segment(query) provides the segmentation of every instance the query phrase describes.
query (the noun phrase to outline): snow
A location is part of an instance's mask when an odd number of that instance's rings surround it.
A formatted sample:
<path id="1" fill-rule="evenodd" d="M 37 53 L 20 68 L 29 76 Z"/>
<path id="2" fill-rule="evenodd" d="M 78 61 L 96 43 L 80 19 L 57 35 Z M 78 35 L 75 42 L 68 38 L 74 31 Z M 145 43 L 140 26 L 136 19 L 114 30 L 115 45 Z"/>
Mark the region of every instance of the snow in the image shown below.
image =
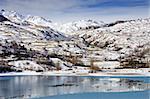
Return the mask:
<path id="1" fill-rule="evenodd" d="M 75 21 L 63 24 L 57 24 L 56 26 L 56 24 L 52 27 L 55 29 L 59 31 L 68 35 L 71 35 L 76 34 L 76 31 L 84 29 L 91 27 L 100 27 L 105 24 L 102 22 L 98 22 L 91 20 L 81 20 L 79 21 Z"/>
<path id="2" fill-rule="evenodd" d="M 95 62 L 94 64 L 95 66 L 99 66 L 101 68 L 110 68 L 114 69 L 115 68 L 120 67 L 120 63 L 117 61 L 112 61 L 114 62 L 108 61 L 104 61 L 106 62 Z"/>
<path id="3" fill-rule="evenodd" d="M 21 60 L 17 61 L 13 61 L 8 63 L 9 65 L 13 65 L 14 67 L 12 68 L 15 68 L 17 70 L 26 70 L 27 69 L 32 71 L 43 70 L 44 72 L 44 68 L 36 63 L 32 61 L 26 60 Z"/>
<path id="4" fill-rule="evenodd" d="M 34 26 L 30 24 L 26 25 L 18 24 L 20 25 L 10 22 L 3 22 L 5 23 L 1 23 L 0 27 L 0 31 L 1 33 L 0 38 L 2 39 L 6 38 L 4 39 L 15 40 L 17 42 L 21 42 L 21 41 L 25 43 L 28 42 L 32 43 L 33 42 L 38 41 L 42 39 L 44 40 L 42 41 L 51 40 L 64 40 L 68 39 L 64 34 L 60 33 L 57 31 L 56 31 L 49 27 L 49 28 Z"/>
<path id="5" fill-rule="evenodd" d="M 71 68 L 72 64 L 61 60 L 57 58 L 51 58 L 52 62 L 56 65 L 59 65 L 63 71 L 64 70 L 69 69 L 70 66 Z"/>
<path id="6" fill-rule="evenodd" d="M 22 22 L 22 21 L 24 18 L 24 16 L 23 16 L 18 13 L 14 11 L 5 11 L 1 13 L 3 14 L 1 15 L 3 15 L 7 18 L 13 22 L 17 22 L 18 23 Z"/>
<path id="7" fill-rule="evenodd" d="M 146 69 L 150 70 L 149 68 L 141 69 L 122 69 L 118 70 L 116 68 L 116 70 L 114 69 L 115 72 L 109 71 L 105 72 L 89 73 L 87 72 L 90 70 L 83 70 L 79 68 L 78 70 L 74 70 L 66 71 L 68 70 L 53 71 L 41 72 L 29 71 L 17 72 L 1 73 L 0 72 L 0 76 L 15 76 L 19 75 L 17 76 L 26 75 L 39 75 L 54 76 L 98 76 L 102 77 L 100 76 L 105 77 L 149 77 L 150 75 L 149 71 L 148 73 Z M 118 80 L 113 80 L 116 81 Z"/>
<path id="8" fill-rule="evenodd" d="M 117 24 L 113 26 L 109 27 L 103 27 L 98 29 L 86 31 L 81 31 L 78 33 L 76 33 L 80 35 L 78 36 L 84 38 L 86 42 L 91 43 L 89 44 L 94 45 L 103 49 L 105 53 L 103 54 L 108 60 L 113 59 L 117 59 L 119 58 L 119 54 L 123 53 L 124 55 L 122 56 L 128 55 L 134 52 L 135 49 L 139 49 L 139 46 L 148 46 L 149 49 L 150 39 L 150 19 L 142 19 L 140 20 L 128 21 L 128 22 Z M 119 47 L 119 51 L 118 49 Z M 143 48 L 144 50 L 144 47 Z"/>
<path id="9" fill-rule="evenodd" d="M 32 23 L 36 25 L 49 27 L 50 25 L 51 27 L 51 21 L 44 19 L 43 17 L 35 16 L 28 15 L 24 20 L 28 22 Z"/>

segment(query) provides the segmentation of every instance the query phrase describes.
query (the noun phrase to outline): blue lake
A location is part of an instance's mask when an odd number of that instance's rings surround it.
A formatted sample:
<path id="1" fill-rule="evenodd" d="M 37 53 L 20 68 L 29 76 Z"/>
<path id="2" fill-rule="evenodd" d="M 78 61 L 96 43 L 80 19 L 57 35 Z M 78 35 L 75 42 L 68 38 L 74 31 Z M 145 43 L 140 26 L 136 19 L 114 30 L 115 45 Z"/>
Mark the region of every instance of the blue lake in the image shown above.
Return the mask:
<path id="1" fill-rule="evenodd" d="M 0 99 L 21 99 L 32 98 L 37 99 L 35 98 L 46 99 L 150 99 L 150 78 L 146 77 L 141 77 L 143 78 L 137 77 L 133 77 L 129 78 L 125 77 L 70 77 L 62 76 L 64 77 L 54 76 L 13 76 L 11 77 L 0 77 Z"/>

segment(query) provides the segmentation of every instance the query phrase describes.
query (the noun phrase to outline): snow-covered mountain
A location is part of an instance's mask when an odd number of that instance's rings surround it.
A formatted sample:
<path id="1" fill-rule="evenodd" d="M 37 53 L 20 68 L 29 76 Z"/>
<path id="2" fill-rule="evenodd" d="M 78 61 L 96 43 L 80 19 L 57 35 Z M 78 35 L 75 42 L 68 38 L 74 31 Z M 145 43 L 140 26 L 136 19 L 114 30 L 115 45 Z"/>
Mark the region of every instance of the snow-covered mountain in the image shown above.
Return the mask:
<path id="1" fill-rule="evenodd" d="M 71 63 L 61 59 L 56 55 L 60 54 L 61 55 L 66 52 L 67 54 L 71 52 L 68 51 L 75 51 L 70 49 L 76 48 L 77 49 L 74 42 L 72 43 L 68 43 L 70 38 L 66 37 L 66 35 L 60 32 L 53 29 L 49 26 L 45 25 L 47 21 L 48 25 L 51 22 L 41 17 L 33 16 L 28 16 L 26 17 L 12 11 L 8 12 L 3 11 L 0 17 L 1 17 L 0 26 L 0 59 L 2 59 L 11 60 L 13 64 L 9 64 L 12 65 L 16 68 L 20 68 L 22 70 L 28 69 L 31 70 L 33 68 L 39 68 L 38 64 L 42 65 L 43 64 L 47 66 L 46 69 L 47 71 L 47 68 L 52 68 L 48 66 L 57 66 L 59 62 L 61 68 L 63 69 L 67 69 L 68 67 L 66 66 L 70 66 Z M 37 60 L 41 58 L 45 60 L 43 61 Z M 35 63 L 33 67 L 30 63 Z M 25 66 L 27 62 L 29 66 Z M 52 57 L 49 55 L 53 55 L 53 54 L 55 55 Z M 8 61 L 5 62 L 9 65 Z M 21 61 L 23 60 L 21 59 L 25 60 L 27 61 Z M 8 19 L 9 20 L 4 20 L 4 19 Z M 33 62 L 30 60 L 34 60 Z M 53 64 L 49 63 L 53 62 Z M 73 46 L 70 48 L 68 47 Z"/>
<path id="2" fill-rule="evenodd" d="M 50 27 L 52 22 L 51 21 L 39 16 L 33 16 L 29 15 L 25 16 L 18 13 L 14 11 L 4 11 L 4 10 L 1 12 L 3 16 L 7 18 L 13 22 L 18 23 L 27 22 L 31 24 L 38 25 L 36 26 L 41 26 Z"/>
<path id="3" fill-rule="evenodd" d="M 99 22 L 91 20 L 81 20 L 79 21 L 75 21 L 63 24 L 59 25 L 56 25 L 54 28 L 59 31 L 66 34 L 71 35 L 73 35 L 77 33 L 76 31 L 84 30 L 95 29 L 102 27 L 104 24 L 104 22 L 100 21 L 102 22 Z"/>
<path id="4" fill-rule="evenodd" d="M 63 24 L 58 23 L 54 23 L 51 21 L 39 16 L 32 16 L 30 15 L 24 16 L 14 11 L 2 11 L 2 15 L 4 16 L 13 22 L 18 23 L 23 23 L 23 22 L 25 23 L 26 22 L 33 25 L 41 26 L 46 27 L 50 27 L 60 32 L 71 35 L 75 34 L 74 32 L 81 30 L 97 29 L 98 28 L 102 27 L 104 24 L 105 26 L 104 22 L 101 21 L 99 22 L 92 20 L 85 20 L 75 21 Z"/>
<path id="5" fill-rule="evenodd" d="M 51 23 L 51 21 L 49 21 L 41 17 L 35 16 L 29 16 L 31 15 L 25 16 L 21 15 L 14 11 L 4 11 L 3 10 L 2 15 L 9 20 L 11 21 L 7 22 L 3 22 L 1 25 L 1 30 L 5 31 L 3 32 L 9 31 L 14 32 L 15 35 L 13 36 L 18 35 L 19 32 L 21 36 L 21 32 L 27 32 L 24 36 L 29 34 L 31 38 L 36 38 L 40 39 L 44 38 L 48 40 L 49 39 L 53 40 L 58 39 L 56 40 L 60 39 L 60 40 L 65 38 L 65 35 L 49 27 L 49 26 Z"/>
<path id="6" fill-rule="evenodd" d="M 87 44 L 93 45 L 108 51 L 109 52 L 116 53 L 121 54 L 117 56 L 120 56 L 122 53 L 123 57 L 124 55 L 128 55 L 132 53 L 134 53 L 135 50 L 139 50 L 150 49 L 150 20 L 149 18 L 147 19 L 141 19 L 128 21 L 119 23 L 112 25 L 108 25 L 105 27 L 93 30 L 87 31 L 82 31 L 79 33 L 79 37 L 83 38 Z M 116 56 L 118 54 L 114 55 Z"/>
<path id="7" fill-rule="evenodd" d="M 45 18 L 37 16 L 34 16 L 28 15 L 24 20 L 33 24 L 41 26 L 46 26 L 47 27 L 52 25 L 52 22 L 50 20 L 46 20 Z"/>
<path id="8" fill-rule="evenodd" d="M 14 11 L 3 11 L 5 10 L 1 11 L 2 15 L 13 22 L 19 23 L 22 22 L 25 17 L 22 15 Z"/>
<path id="9" fill-rule="evenodd" d="M 86 65 L 88 61 L 90 64 L 90 59 L 95 59 L 99 61 L 118 61 L 122 58 L 127 58 L 131 56 L 141 60 L 146 58 L 146 60 L 150 58 L 150 18 L 144 19 L 133 20 L 125 21 L 119 21 L 112 23 L 108 24 L 104 24 L 104 22 L 99 22 L 91 20 L 84 20 L 76 21 L 64 24 L 53 23 L 49 20 L 42 17 L 27 15 L 29 16 L 24 16 L 14 11 L 2 11 L 2 14 L 0 14 L 0 39 L 1 43 L 0 47 L 2 47 L 0 50 L 1 54 L 3 54 L 3 48 L 5 48 L 5 52 L 9 48 L 8 50 L 12 49 L 6 46 L 10 45 L 4 43 L 8 42 L 12 42 L 11 43 L 15 41 L 18 45 L 22 45 L 29 50 L 33 50 L 38 51 L 38 53 L 42 54 L 44 58 L 48 56 L 48 61 L 51 55 L 57 60 L 65 67 L 68 62 L 72 64 L 79 64 Z M 58 56 L 61 56 L 60 59 L 58 59 Z M 56 66 L 57 64 L 59 62 L 56 62 Z"/>

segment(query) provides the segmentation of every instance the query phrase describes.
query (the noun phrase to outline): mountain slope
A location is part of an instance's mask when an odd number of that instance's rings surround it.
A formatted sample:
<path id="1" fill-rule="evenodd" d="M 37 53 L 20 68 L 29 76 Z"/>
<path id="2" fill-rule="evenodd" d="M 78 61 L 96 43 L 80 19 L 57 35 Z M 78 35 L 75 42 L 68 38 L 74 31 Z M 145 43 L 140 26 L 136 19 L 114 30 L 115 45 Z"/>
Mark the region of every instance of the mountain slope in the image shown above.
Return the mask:
<path id="1" fill-rule="evenodd" d="M 28 15 L 24 20 L 30 23 L 41 26 L 46 26 L 47 27 L 51 26 L 52 22 L 48 20 L 45 19 L 45 18 L 37 16 L 34 16 Z"/>
<path id="2" fill-rule="evenodd" d="M 43 22 L 46 22 L 51 23 L 45 19 L 40 17 L 32 17 L 30 16 L 26 17 L 21 15 L 16 12 L 12 11 L 3 11 L 2 14 L 3 18 L 5 18 L 9 20 L 10 21 L 7 21 L 1 22 L 0 27 L 0 39 L 6 41 L 4 40 L 15 41 L 19 43 L 24 44 L 25 44 L 25 46 L 29 47 L 28 44 L 31 44 L 30 48 L 31 47 L 35 48 L 37 47 L 33 47 L 34 43 L 39 42 L 43 42 L 43 43 L 47 41 L 55 41 L 68 40 L 68 39 L 64 34 L 57 31 L 47 26 L 41 25 L 38 23 L 46 24 Z"/>
<path id="3" fill-rule="evenodd" d="M 150 48 L 150 19 L 143 19 L 139 20 L 134 20 L 128 21 L 121 23 L 116 24 L 111 26 L 108 26 L 101 28 L 89 31 L 83 31 L 80 33 L 78 33 L 80 37 L 84 39 L 86 43 L 99 47 L 105 50 L 108 50 L 109 52 L 114 51 L 118 53 L 118 54 L 122 54 L 123 56 L 128 55 L 132 53 L 136 50 L 148 48 Z"/>
<path id="4" fill-rule="evenodd" d="M 73 35 L 77 33 L 76 31 L 85 30 L 96 29 L 101 27 L 105 24 L 102 22 L 98 22 L 91 20 L 81 20 L 79 21 L 75 21 L 63 24 L 54 26 L 55 29 L 61 32 L 69 35 Z"/>

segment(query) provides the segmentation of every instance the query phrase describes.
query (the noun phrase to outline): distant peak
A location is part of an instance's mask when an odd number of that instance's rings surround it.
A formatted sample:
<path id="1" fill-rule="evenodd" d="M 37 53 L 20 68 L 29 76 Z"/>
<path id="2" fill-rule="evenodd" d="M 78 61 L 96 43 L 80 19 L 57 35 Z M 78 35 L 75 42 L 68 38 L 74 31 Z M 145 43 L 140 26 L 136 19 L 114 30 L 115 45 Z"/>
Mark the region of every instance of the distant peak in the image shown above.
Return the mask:
<path id="1" fill-rule="evenodd" d="M 53 21 L 51 21 L 39 16 L 34 16 L 28 15 L 24 20 L 28 22 L 32 23 L 36 25 L 44 26 L 48 27 L 46 26 L 50 27 L 52 22 Z"/>
<path id="2" fill-rule="evenodd" d="M 26 19 L 35 20 L 44 21 L 52 23 L 50 22 L 53 22 L 42 17 L 38 16 L 27 15 Z"/>
<path id="3" fill-rule="evenodd" d="M 16 23 L 21 22 L 22 22 L 24 18 L 24 16 L 20 14 L 15 11 L 10 11 L 2 10 L 1 12 L 4 17 L 5 15 L 5 17 L 13 22 L 18 22 Z"/>
<path id="4" fill-rule="evenodd" d="M 13 22 L 20 23 L 20 22 L 24 22 L 24 21 L 32 23 L 32 24 L 44 26 L 49 26 L 52 22 L 51 21 L 39 16 L 35 16 L 29 15 L 24 16 L 19 13 L 15 11 L 6 11 L 2 9 L 1 12 L 1 14 Z"/>

